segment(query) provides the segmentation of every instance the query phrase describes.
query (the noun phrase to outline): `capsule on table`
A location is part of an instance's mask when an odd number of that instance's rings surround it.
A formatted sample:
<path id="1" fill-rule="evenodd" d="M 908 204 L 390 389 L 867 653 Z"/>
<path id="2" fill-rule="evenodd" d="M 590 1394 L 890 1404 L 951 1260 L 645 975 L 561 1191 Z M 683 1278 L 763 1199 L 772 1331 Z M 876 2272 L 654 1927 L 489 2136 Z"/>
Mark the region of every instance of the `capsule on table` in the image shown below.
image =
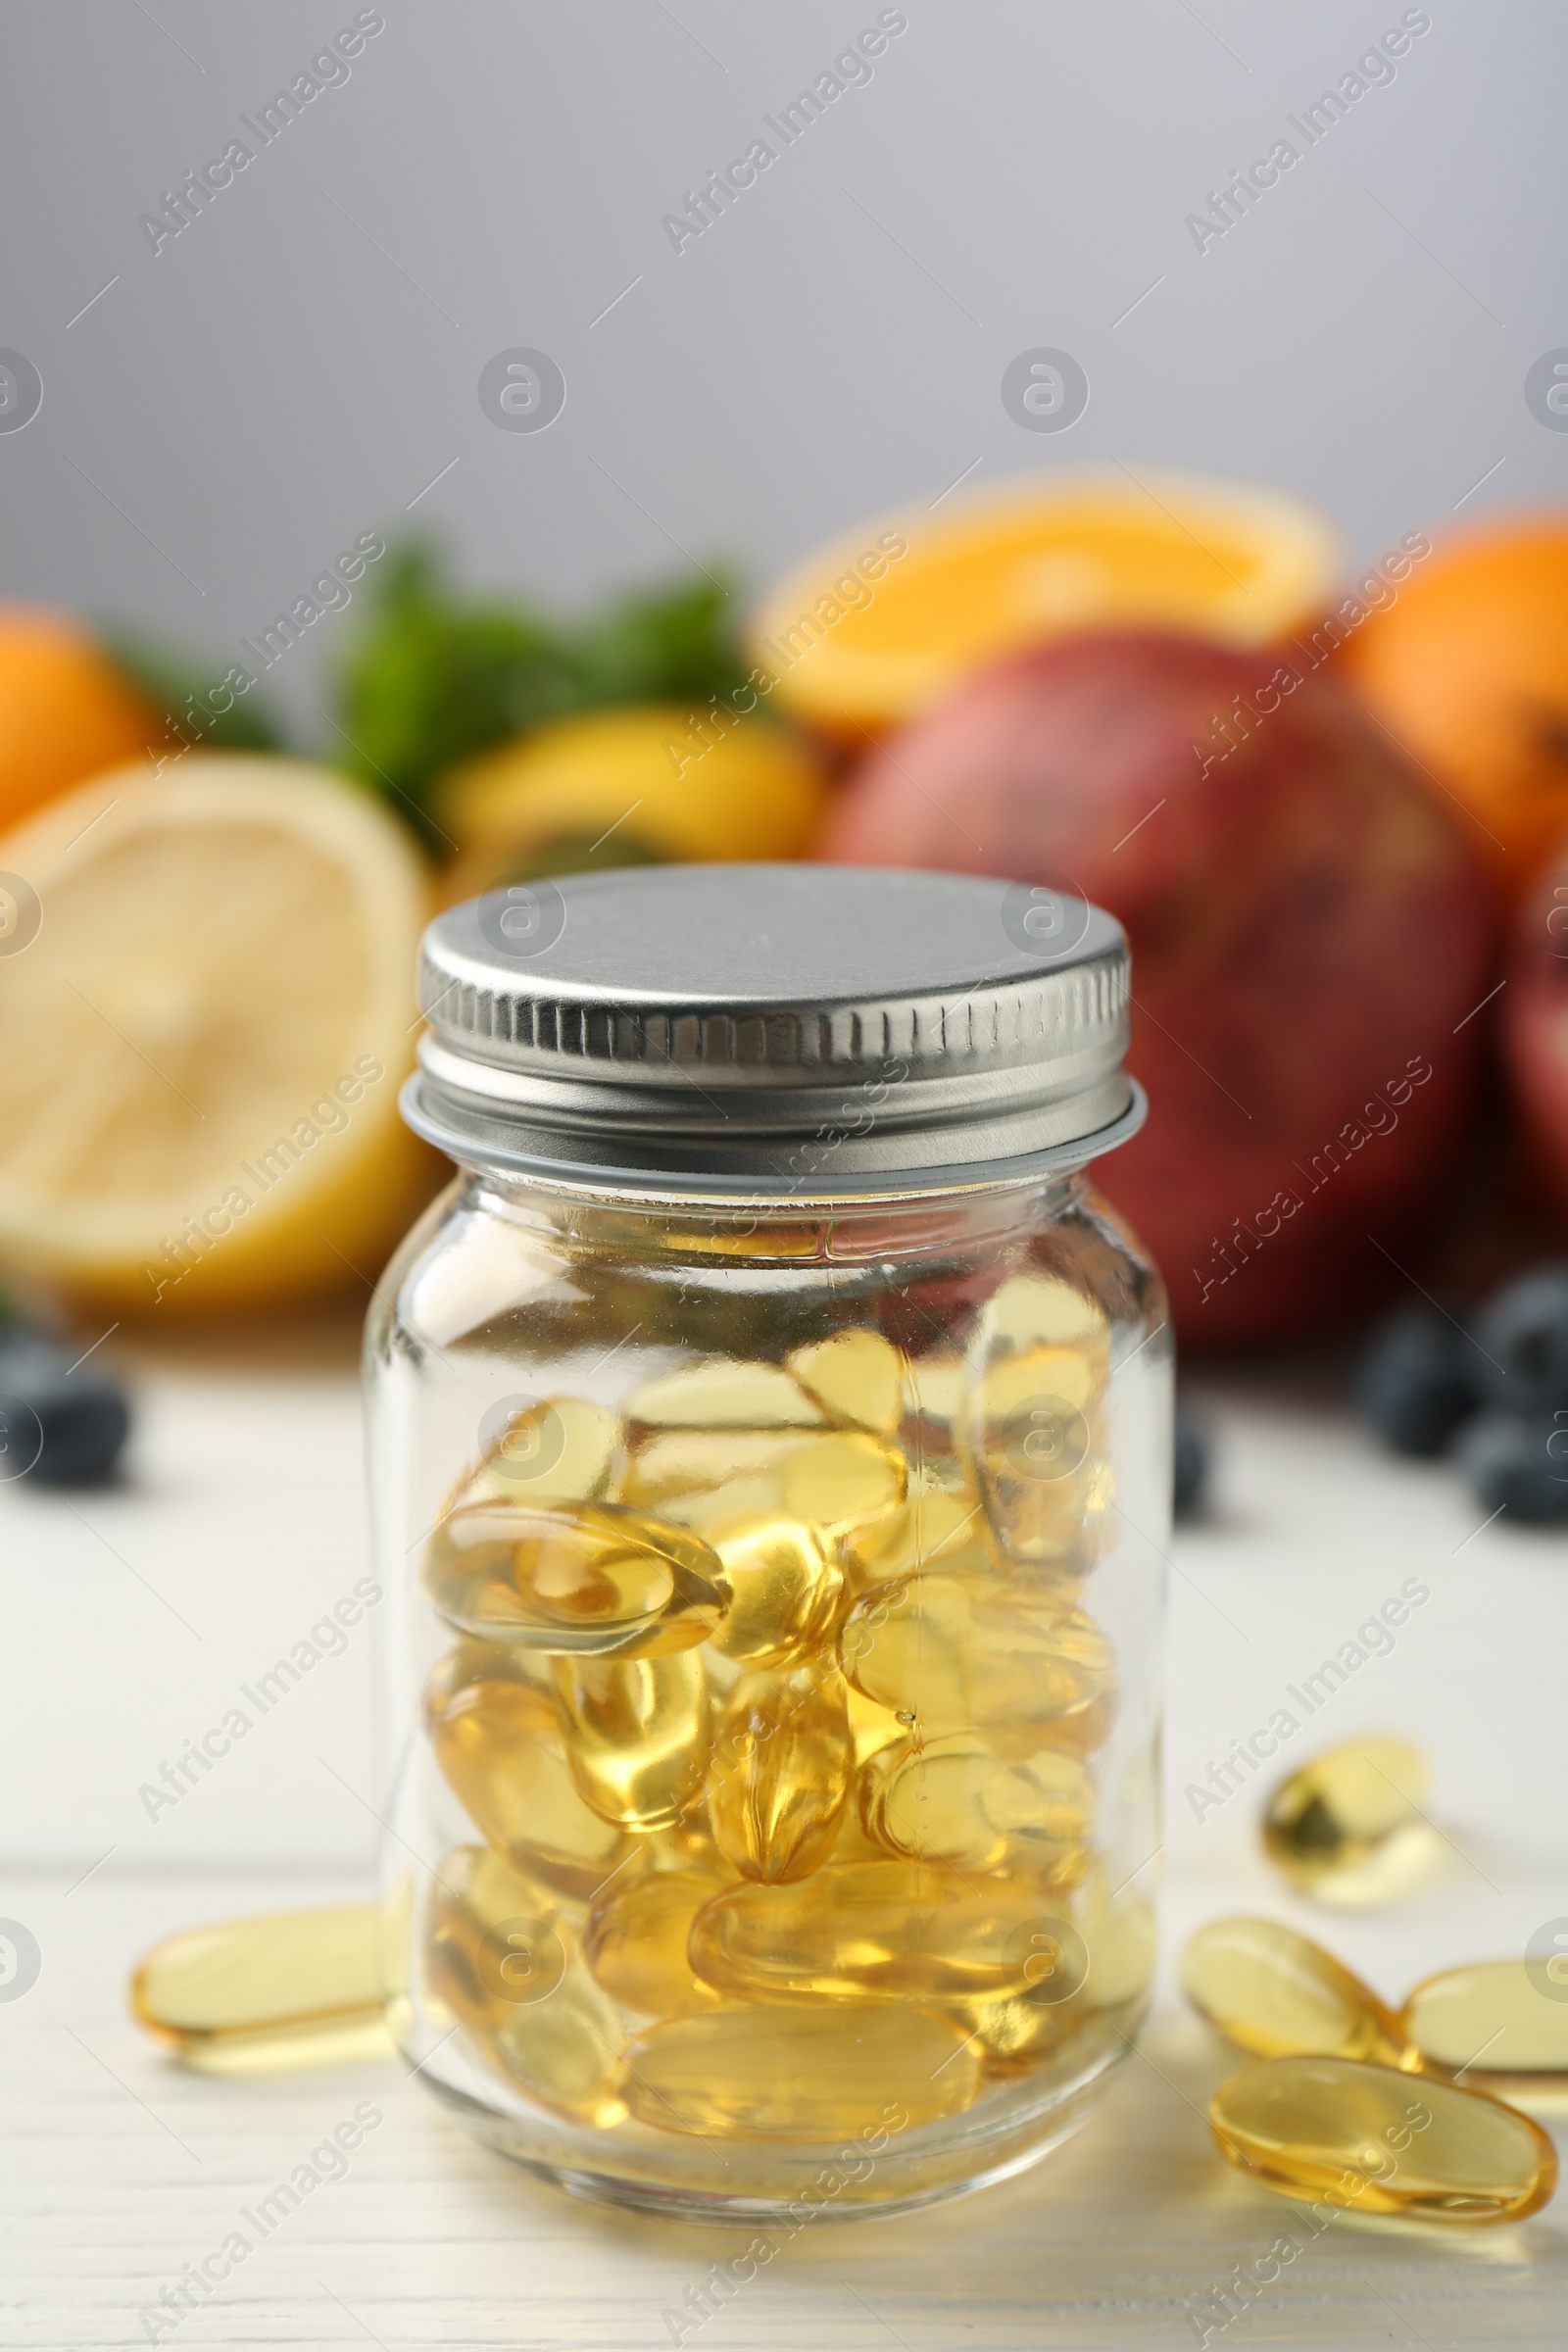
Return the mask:
<path id="1" fill-rule="evenodd" d="M 873 2159 L 885 2142 L 890 2114 L 901 2116 L 900 2131 L 915 2129 L 967 2108 L 981 2087 L 981 2069 L 963 2026 L 921 2007 L 887 2008 L 846 2006 L 816 2010 L 728 2008 L 661 2023 L 632 2040 L 626 2050 L 627 2103 L 638 2120 L 655 2128 L 715 2138 L 854 2141 Z"/>
<path id="2" fill-rule="evenodd" d="M 438 1667 L 426 1704 L 426 1726 L 438 1766 L 477 1830 L 496 1850 L 560 1894 L 579 1900 L 591 1897 L 623 1858 L 628 1846 L 620 1829 L 585 1803 L 569 1767 L 553 1695 L 525 1683 L 483 1675 L 472 1681 L 456 1681 L 454 1668 Z"/>
<path id="3" fill-rule="evenodd" d="M 1113 1661 L 1108 1640 L 1089 1616 L 1054 1599 L 982 1577 L 924 1574 L 873 1588 L 854 1606 L 841 1631 L 840 1653 L 845 1673 L 865 1695 L 906 1717 L 923 1740 L 967 1728 L 984 1732 L 1000 1752 L 1028 1752 L 1100 1700 L 1110 1683 Z"/>
<path id="4" fill-rule="evenodd" d="M 619 1476 L 619 1493 L 625 1501 L 706 1533 L 749 1516 L 777 1516 L 808 1524 L 824 1543 L 870 1526 L 898 1508 L 906 1492 L 907 1466 L 902 1450 L 863 1431 L 776 1429 L 725 1431 L 678 1428 L 656 1433 L 632 1453 Z"/>
<path id="5" fill-rule="evenodd" d="M 742 1884 L 717 1894 L 696 1918 L 689 1949 L 696 1973 L 721 1992 L 759 2001 L 879 2000 L 903 2002 L 999 1998 L 1035 1981 L 1050 1937 L 1049 1898 L 1023 1881 L 960 1875 L 942 1866 L 893 1860 L 827 1864 L 800 1883 L 778 1886 Z"/>
<path id="6" fill-rule="evenodd" d="M 827 1861 L 834 1848 L 850 1787 L 855 1752 L 842 1679 L 836 1672 L 806 1666 L 778 1673 L 757 1671 L 744 1675 L 719 1715 L 708 1794 L 709 1818 L 715 1843 L 728 1862 L 748 1880 L 776 1884 L 804 1879 Z"/>
<path id="7" fill-rule="evenodd" d="M 1325 1950 L 1289 1928 L 1267 1919 L 1237 1917 L 1211 1922 L 1190 1937 L 1181 1959 L 1181 1981 L 1188 1999 L 1217 2032 L 1239 2048 L 1258 2057 L 1321 2056 L 1362 2061 L 1416 2072 L 1422 2064 L 1396 2017 L 1368 1986 Z"/>
<path id="8" fill-rule="evenodd" d="M 598 1499 L 606 1493 L 620 1432 L 615 1414 L 577 1396 L 556 1395 L 509 1418 L 474 1472 L 448 1507 L 467 1502 L 506 1501 L 539 1505 Z"/>
<path id="9" fill-rule="evenodd" d="M 688 1940 L 695 1916 L 720 1889 L 725 1881 L 707 1870 L 637 1870 L 635 1865 L 605 1888 L 590 1908 L 583 1940 L 584 1956 L 598 1984 L 616 2003 L 646 2017 L 674 2017 L 718 2006 L 720 1995 L 693 1973 L 688 1956 Z"/>
<path id="10" fill-rule="evenodd" d="M 136 2020 L 194 2069 L 214 2074 L 253 2075 L 387 2055 L 391 2046 L 383 2019 L 383 1920 L 377 1905 L 351 1905 L 240 1919 L 179 1933 L 156 1944 L 139 1963 L 130 1982 L 130 2004 Z"/>
<path id="11" fill-rule="evenodd" d="M 1530 2119 L 1495 2100 L 1446 2082 L 1342 2058 L 1285 2057 L 1252 2065 L 1221 2085 L 1210 2100 L 1209 2123 L 1219 2150 L 1239 2169 L 1285 2197 L 1322 2201 L 1351 2213 L 1475 2225 L 1514 2221 L 1541 2209 L 1556 2186 L 1557 2161 L 1551 2142 Z"/>
<path id="12" fill-rule="evenodd" d="M 1010 1870 L 1028 1875 L 1042 1887 L 1065 1890 L 1086 1875 L 1094 1811 L 1094 1789 L 1082 1761 L 1066 1751 L 1046 1748 L 1018 1760 L 1003 1759 L 979 1735 L 958 1732 L 904 1749 L 884 1748 L 860 1776 L 862 1819 L 869 1836 L 893 1853 L 981 1871 Z"/>
<path id="13" fill-rule="evenodd" d="M 903 1359 L 900 1351 L 879 1332 L 862 1329 L 840 1332 L 828 1339 L 796 1348 L 786 1359 L 787 1369 L 806 1393 L 835 1421 L 892 1437 L 898 1430 L 904 1414 Z"/>
<path id="14" fill-rule="evenodd" d="M 1408 2039 L 1428 2062 L 1447 2069 L 1504 2076 L 1568 2077 L 1568 1961 L 1555 1954 L 1539 1958 L 1509 1959 L 1461 1966 L 1427 1978 L 1410 1992 L 1400 2012 L 1400 2023 Z"/>
<path id="15" fill-rule="evenodd" d="M 665 1654 L 699 1645 L 720 1623 L 728 1598 L 719 1562 L 708 1544 L 691 1532 L 615 1504 L 540 1505 L 467 1503 L 449 1515 L 430 1540 L 424 1581 L 436 1607 L 449 1624 L 472 1636 L 515 1642 L 559 1654 L 636 1656 Z"/>
<path id="16" fill-rule="evenodd" d="M 837 1610 L 843 1581 L 841 1569 L 812 1527 L 789 1518 L 762 1516 L 711 1531 L 729 1596 L 727 1611 L 709 1638 L 710 1648 L 722 1656 L 748 1666 L 773 1665 L 816 1645 L 828 1633 Z"/>
<path id="17" fill-rule="evenodd" d="M 620 2019 L 586 1968 L 564 1916 L 546 1892 L 485 1848 L 456 1848 L 441 1864 L 431 1895 L 425 1961 L 431 1988 L 464 2026 L 487 2062 L 535 2102 L 572 2121 L 607 2129 L 624 2119 Z"/>
<path id="18" fill-rule="evenodd" d="M 765 1362 L 720 1357 L 678 1368 L 646 1382 L 628 1401 L 625 1411 L 629 1440 L 635 1449 L 644 1433 L 662 1430 L 736 1430 L 757 1431 L 824 1426 L 829 1416 L 784 1369 Z"/>
<path id="19" fill-rule="evenodd" d="M 1421 1882 L 1435 1866 L 1440 1843 L 1421 1811 L 1430 1777 L 1425 1755 L 1407 1741 L 1365 1736 L 1311 1756 L 1273 1789 L 1267 1801 L 1261 1832 L 1266 1853 L 1297 1887 L 1322 1900 L 1349 1907 L 1395 1899 Z"/>
<path id="20" fill-rule="evenodd" d="M 660 1830 L 680 1821 L 699 1801 L 711 1743 L 710 1703 L 702 1663 L 694 1651 L 632 1659 L 557 1657 L 553 1673 L 572 1781 L 585 1803 L 606 1821 L 633 1831 Z"/>

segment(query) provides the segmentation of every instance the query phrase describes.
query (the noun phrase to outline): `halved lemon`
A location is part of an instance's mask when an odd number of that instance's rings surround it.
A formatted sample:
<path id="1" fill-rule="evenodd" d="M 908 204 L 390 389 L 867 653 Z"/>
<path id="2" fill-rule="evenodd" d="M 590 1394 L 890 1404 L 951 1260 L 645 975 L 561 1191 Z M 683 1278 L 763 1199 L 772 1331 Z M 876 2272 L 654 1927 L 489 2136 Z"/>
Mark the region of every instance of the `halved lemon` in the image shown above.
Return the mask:
<path id="1" fill-rule="evenodd" d="M 437 1164 L 402 1128 L 395 1098 L 415 1049 L 414 960 L 427 894 L 423 867 L 396 818 L 332 772 L 270 758 L 189 753 L 156 779 L 143 762 L 97 777 L 0 839 L 0 1267 L 118 1311 L 170 1314 L 262 1304 L 370 1281 L 414 1207 L 434 1189 Z"/>
<path id="2" fill-rule="evenodd" d="M 1182 474 L 1079 474 L 1018 479 L 946 507 L 913 509 L 868 521 L 796 565 L 763 599 L 749 628 L 751 659 L 770 672 L 776 705 L 835 731 L 880 730 L 920 713 L 970 673 L 1027 645 L 1091 627 L 1166 627 L 1239 646 L 1265 645 L 1321 613 L 1337 581 L 1343 553 L 1335 527 L 1313 508 L 1286 494 Z"/>
<path id="3" fill-rule="evenodd" d="M 453 901 L 538 874 L 600 869 L 613 864 L 791 858 L 805 856 L 822 815 L 827 789 L 821 763 L 794 731 L 770 724 L 760 712 L 672 704 L 635 704 L 575 714 L 503 745 L 452 772 L 440 787 L 436 812 L 463 848 L 443 886 Z"/>

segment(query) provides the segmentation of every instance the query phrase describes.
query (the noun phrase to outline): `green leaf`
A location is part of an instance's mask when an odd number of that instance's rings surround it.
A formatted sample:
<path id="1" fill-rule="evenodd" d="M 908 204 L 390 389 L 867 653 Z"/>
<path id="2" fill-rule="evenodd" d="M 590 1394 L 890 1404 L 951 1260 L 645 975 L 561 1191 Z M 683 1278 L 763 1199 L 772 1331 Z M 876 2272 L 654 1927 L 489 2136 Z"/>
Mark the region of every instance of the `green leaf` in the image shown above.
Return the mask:
<path id="1" fill-rule="evenodd" d="M 339 719 L 349 748 L 338 756 L 351 771 L 398 796 L 416 814 L 428 836 L 427 796 L 434 780 L 457 762 L 577 706 L 578 692 L 568 648 L 558 630 L 526 608 L 497 599 L 464 597 L 445 584 L 432 551 L 416 543 L 392 555 L 367 626 L 339 666 Z"/>
<path id="2" fill-rule="evenodd" d="M 701 704 L 712 696 L 726 696 L 743 683 L 747 672 L 737 643 L 737 596 L 729 585 L 716 582 L 653 590 L 620 600 L 584 624 L 577 641 L 578 667 L 584 704 L 690 699 Z"/>
<path id="3" fill-rule="evenodd" d="M 467 594 L 452 583 L 435 549 L 417 541 L 393 550 L 380 570 L 375 602 L 338 668 L 336 717 L 342 734 L 329 755 L 361 778 L 391 795 L 431 845 L 442 838 L 429 815 L 432 787 L 455 764 L 574 710 L 646 700 L 706 700 L 731 692 L 746 676 L 738 642 L 737 597 L 717 581 L 647 591 L 619 600 L 576 626 L 556 622 L 519 600 Z"/>
<path id="4" fill-rule="evenodd" d="M 232 698 L 228 710 L 220 711 L 212 708 L 214 695 L 222 690 L 229 666 L 220 656 L 202 657 L 189 648 L 173 648 L 109 629 L 101 638 L 117 666 L 159 714 L 192 747 L 233 751 L 281 751 L 287 748 L 284 733 L 273 712 L 258 698 L 254 687 Z"/>

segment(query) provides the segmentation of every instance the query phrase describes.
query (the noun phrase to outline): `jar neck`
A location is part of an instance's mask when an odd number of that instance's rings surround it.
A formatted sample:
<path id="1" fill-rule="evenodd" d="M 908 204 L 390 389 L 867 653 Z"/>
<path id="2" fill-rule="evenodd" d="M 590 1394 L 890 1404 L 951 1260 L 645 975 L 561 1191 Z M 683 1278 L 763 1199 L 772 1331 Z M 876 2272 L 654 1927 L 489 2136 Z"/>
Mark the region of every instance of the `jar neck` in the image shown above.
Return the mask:
<path id="1" fill-rule="evenodd" d="M 602 1249 L 647 1257 L 672 1254 L 770 1261 L 829 1260 L 864 1263 L 1003 1245 L 1009 1236 L 1066 1215 L 1089 1188 L 1083 1168 L 954 1190 L 802 1201 L 753 1195 L 730 1201 L 702 1196 L 599 1193 L 468 1167 L 461 1170 L 462 1193 L 468 1206 L 552 1239 L 569 1235 L 574 1249 Z"/>

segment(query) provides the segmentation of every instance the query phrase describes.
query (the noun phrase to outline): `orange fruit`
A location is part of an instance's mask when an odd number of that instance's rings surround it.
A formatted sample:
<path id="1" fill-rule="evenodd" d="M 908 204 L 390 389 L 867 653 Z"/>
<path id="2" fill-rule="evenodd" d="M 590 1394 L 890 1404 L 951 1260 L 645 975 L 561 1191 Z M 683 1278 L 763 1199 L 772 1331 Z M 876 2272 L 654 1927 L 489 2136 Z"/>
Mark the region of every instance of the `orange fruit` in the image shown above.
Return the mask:
<path id="1" fill-rule="evenodd" d="M 144 761 L 95 777 L 0 838 L 0 1038 L 4 1038 L 5 1116 L 0 1121 L 0 1269 L 118 1315 L 176 1316 L 270 1305 L 330 1290 L 364 1297 L 414 1211 L 436 1189 L 442 1164 L 402 1126 L 396 1097 L 415 1053 L 414 964 L 428 891 L 424 869 L 405 828 L 376 799 L 330 771 L 272 757 L 186 753 L 154 780 Z"/>
<path id="2" fill-rule="evenodd" d="M 1316 510 L 1283 493 L 1188 476 L 1115 473 L 1024 478 L 968 498 L 874 519 L 807 558 L 765 595 L 749 627 L 750 658 L 770 675 L 773 704 L 836 732 L 880 731 L 920 713 L 968 676 L 1028 645 L 1085 629 L 1151 627 L 1202 636 L 1241 648 L 1268 644 L 1322 612 L 1336 583 L 1342 554 L 1335 529 Z"/>
<path id="3" fill-rule="evenodd" d="M 69 617 L 36 608 L 0 604 L 0 828 L 17 822 L 46 801 L 83 779 L 137 757 L 167 740 L 162 720 L 128 683 L 89 634 Z"/>
<path id="4" fill-rule="evenodd" d="M 1442 546 L 1397 588 L 1396 601 L 1370 615 L 1345 647 L 1346 673 L 1390 733 L 1425 772 L 1429 784 L 1467 812 L 1466 834 L 1490 862 L 1505 902 L 1517 904 L 1568 829 L 1568 516 L 1543 514 L 1491 522 Z"/>

